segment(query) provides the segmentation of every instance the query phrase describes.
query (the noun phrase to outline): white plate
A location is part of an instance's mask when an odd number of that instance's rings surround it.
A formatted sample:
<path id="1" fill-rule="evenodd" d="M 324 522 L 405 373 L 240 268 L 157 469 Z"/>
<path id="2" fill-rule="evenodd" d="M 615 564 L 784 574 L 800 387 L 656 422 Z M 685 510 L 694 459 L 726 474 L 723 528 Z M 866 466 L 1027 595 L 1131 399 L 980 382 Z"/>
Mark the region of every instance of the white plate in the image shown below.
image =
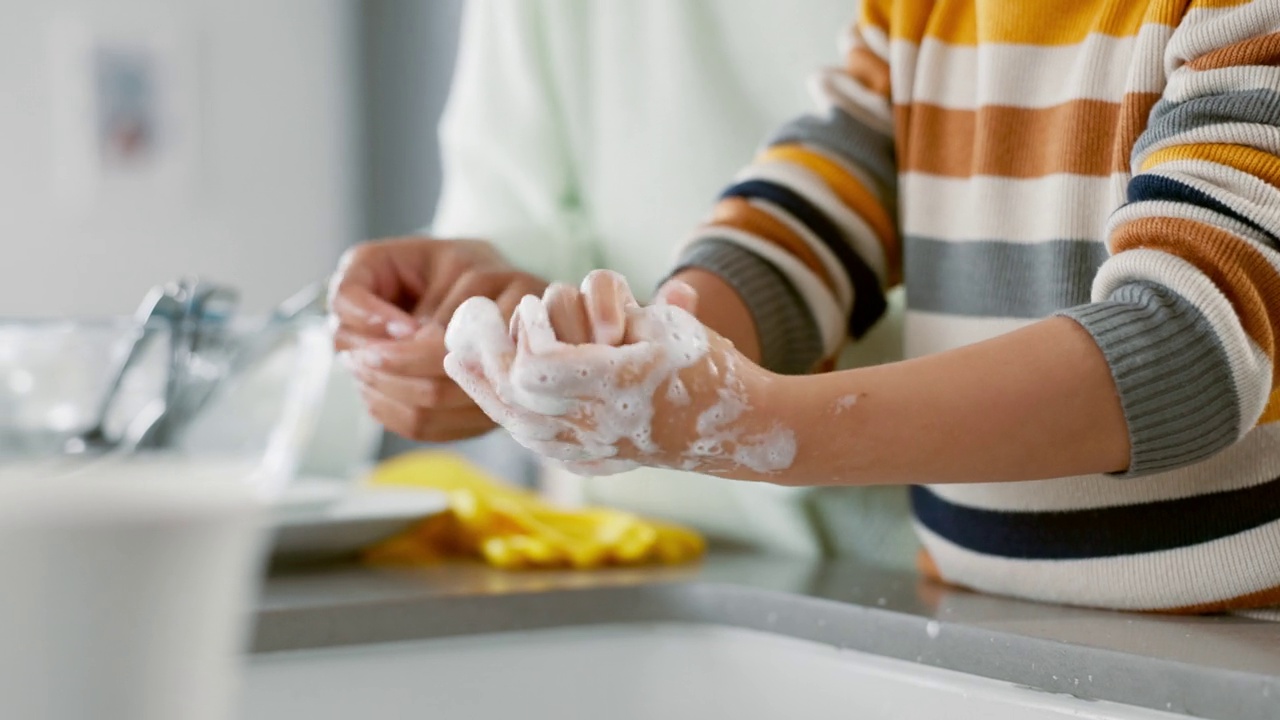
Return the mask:
<path id="1" fill-rule="evenodd" d="M 328 479 L 315 479 L 296 482 L 277 503 L 275 513 L 276 531 L 272 555 L 275 560 L 295 561 L 314 561 L 347 557 L 408 527 L 422 518 L 444 511 L 448 504 L 447 496 L 440 491 L 403 488 L 383 488 L 351 485 Z"/>

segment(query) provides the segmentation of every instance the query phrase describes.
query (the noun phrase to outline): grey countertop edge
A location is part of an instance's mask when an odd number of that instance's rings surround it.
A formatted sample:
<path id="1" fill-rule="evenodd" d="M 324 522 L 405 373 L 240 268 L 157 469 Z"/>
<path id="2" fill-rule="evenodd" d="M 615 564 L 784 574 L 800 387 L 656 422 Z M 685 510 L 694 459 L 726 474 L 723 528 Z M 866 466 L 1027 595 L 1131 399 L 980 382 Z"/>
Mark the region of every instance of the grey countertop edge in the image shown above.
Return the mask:
<path id="1" fill-rule="evenodd" d="M 607 624 L 680 623 L 712 624 L 760 631 L 991 678 L 1050 693 L 1059 693 L 1220 720 L 1273 720 L 1280 717 L 1280 674 L 1214 666 L 1137 651 L 1128 651 L 992 627 L 968 620 L 932 616 L 900 598 L 872 603 L 835 599 L 801 589 L 761 587 L 757 584 L 656 573 L 650 582 L 640 573 L 621 583 L 596 585 L 580 582 L 559 586 L 555 582 L 494 592 L 434 586 L 428 591 L 332 597 L 329 602 L 314 593 L 324 587 L 323 577 L 315 578 L 308 602 L 287 601 L 265 602 L 258 614 L 252 652 L 269 653 L 492 633 Z"/>

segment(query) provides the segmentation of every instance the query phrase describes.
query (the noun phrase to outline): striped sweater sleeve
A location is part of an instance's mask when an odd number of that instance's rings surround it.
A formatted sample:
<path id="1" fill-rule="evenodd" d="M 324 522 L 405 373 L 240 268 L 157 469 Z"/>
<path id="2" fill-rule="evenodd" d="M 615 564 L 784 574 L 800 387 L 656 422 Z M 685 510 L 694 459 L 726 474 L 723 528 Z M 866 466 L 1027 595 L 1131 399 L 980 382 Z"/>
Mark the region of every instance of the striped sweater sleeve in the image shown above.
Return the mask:
<path id="1" fill-rule="evenodd" d="M 1094 337 L 1110 365 L 1129 428 L 1132 447 L 1129 474 L 1144 474 L 1194 463 L 1231 444 L 1275 412 L 1280 342 L 1280 4 L 1273 0 L 1194 1 L 1171 37 L 1165 59 L 1168 83 L 1133 151 L 1127 202 L 1111 216 L 1108 229 L 1109 258 L 1096 277 L 1091 304 L 1066 311 Z"/>
<path id="2" fill-rule="evenodd" d="M 866 3 L 862 16 L 846 37 L 843 65 L 819 72 L 812 86 L 822 109 L 784 125 L 722 194 L 706 222 L 685 245 L 676 271 L 696 266 L 719 275 L 742 295 L 756 322 L 766 367 L 780 372 L 804 373 L 837 354 L 849 336 L 857 338 L 873 326 L 886 309 L 885 291 L 901 275 L 896 224 L 896 175 L 888 50 L 887 20 L 876 13 L 874 1 Z"/>

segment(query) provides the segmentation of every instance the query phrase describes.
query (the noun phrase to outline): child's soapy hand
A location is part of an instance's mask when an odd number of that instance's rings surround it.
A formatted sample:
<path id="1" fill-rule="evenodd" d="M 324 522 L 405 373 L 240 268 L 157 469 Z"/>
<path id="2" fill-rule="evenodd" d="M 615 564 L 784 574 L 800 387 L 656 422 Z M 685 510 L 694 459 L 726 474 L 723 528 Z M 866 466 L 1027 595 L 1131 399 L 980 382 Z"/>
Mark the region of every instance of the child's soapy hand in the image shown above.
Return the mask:
<path id="1" fill-rule="evenodd" d="M 697 300 L 689 288 L 670 285 L 653 306 L 637 306 L 621 276 L 597 271 L 584 282 L 581 292 L 562 286 L 550 287 L 542 299 L 526 296 L 508 326 L 492 302 L 474 298 L 457 310 L 446 335 L 446 371 L 489 415 L 528 448 L 589 474 L 611 474 L 643 464 L 761 480 L 790 466 L 796 451 L 793 432 L 763 412 L 772 376 L 742 356 L 732 344 L 698 322 L 689 311 Z"/>

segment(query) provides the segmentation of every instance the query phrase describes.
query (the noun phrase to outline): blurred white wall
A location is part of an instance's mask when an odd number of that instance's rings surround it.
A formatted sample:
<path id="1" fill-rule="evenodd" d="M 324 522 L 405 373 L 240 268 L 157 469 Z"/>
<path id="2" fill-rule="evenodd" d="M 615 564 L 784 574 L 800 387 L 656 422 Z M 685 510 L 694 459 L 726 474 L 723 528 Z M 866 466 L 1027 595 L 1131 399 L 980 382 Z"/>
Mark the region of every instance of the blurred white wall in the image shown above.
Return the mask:
<path id="1" fill-rule="evenodd" d="M 129 313 L 151 284 L 186 273 L 197 273 L 241 287 L 246 307 L 259 311 L 330 270 L 341 248 L 361 234 L 356 5 L 341 0 L 0 0 L 0 317 Z M 59 125 L 67 120 L 65 91 L 55 80 L 55 68 L 65 55 L 55 29 L 61 23 L 112 33 L 158 34 L 180 39 L 181 55 L 191 62 L 189 104 L 196 122 L 182 128 L 193 150 L 186 180 L 160 192 L 128 186 L 98 193 L 89 201 L 69 197 L 57 169 L 67 167 Z"/>

